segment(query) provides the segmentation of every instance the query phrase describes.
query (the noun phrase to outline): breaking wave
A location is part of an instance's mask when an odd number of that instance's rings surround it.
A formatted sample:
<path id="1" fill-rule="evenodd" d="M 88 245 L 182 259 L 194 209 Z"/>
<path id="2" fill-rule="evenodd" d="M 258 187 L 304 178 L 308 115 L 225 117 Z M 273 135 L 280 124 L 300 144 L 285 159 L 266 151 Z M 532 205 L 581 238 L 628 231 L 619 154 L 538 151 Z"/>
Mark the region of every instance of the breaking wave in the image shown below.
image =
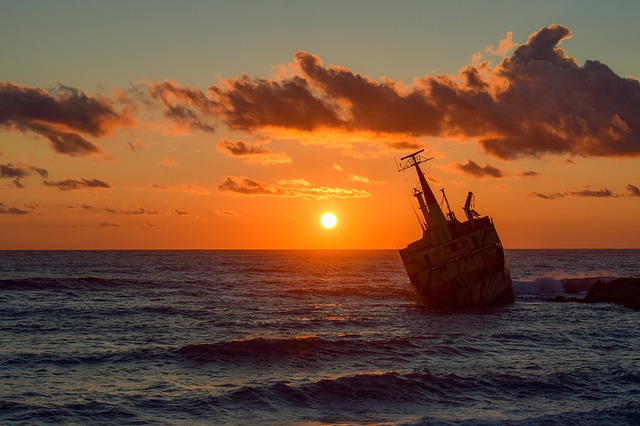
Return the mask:
<path id="1" fill-rule="evenodd" d="M 550 295 L 573 294 L 582 294 L 587 292 L 589 288 L 599 280 L 609 281 L 618 277 L 606 276 L 593 276 L 595 277 L 571 278 L 563 278 L 543 277 L 537 278 L 531 281 L 520 281 L 514 280 L 512 284 L 513 285 L 514 293 L 519 294 Z"/>

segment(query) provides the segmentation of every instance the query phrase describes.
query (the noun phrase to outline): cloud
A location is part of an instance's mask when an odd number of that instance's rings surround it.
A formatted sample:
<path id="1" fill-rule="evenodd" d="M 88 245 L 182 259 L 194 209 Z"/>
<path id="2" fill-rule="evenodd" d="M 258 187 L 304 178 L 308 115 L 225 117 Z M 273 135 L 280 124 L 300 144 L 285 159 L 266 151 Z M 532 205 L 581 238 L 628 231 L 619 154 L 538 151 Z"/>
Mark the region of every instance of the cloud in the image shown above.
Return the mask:
<path id="1" fill-rule="evenodd" d="M 159 215 L 159 212 L 156 210 L 149 210 L 143 207 L 132 209 L 133 208 L 122 209 L 118 209 L 110 207 L 105 207 L 105 211 L 109 213 L 115 214 L 119 214 L 131 216 L 150 215 Z"/>
<path id="2" fill-rule="evenodd" d="M 213 192 L 208 188 L 193 184 L 167 185 L 156 184 L 152 184 L 151 187 L 153 190 L 165 192 L 182 192 L 194 195 L 209 195 Z"/>
<path id="3" fill-rule="evenodd" d="M 52 186 L 56 187 L 61 190 L 65 191 L 72 190 L 88 189 L 99 188 L 111 188 L 111 185 L 101 180 L 97 179 L 82 179 L 78 180 L 74 179 L 68 179 L 56 182 L 48 181 L 44 181 L 45 186 Z"/>
<path id="4" fill-rule="evenodd" d="M 214 213 L 215 215 L 220 216 L 229 216 L 234 217 L 241 216 L 239 215 L 241 214 L 234 210 L 215 210 Z"/>
<path id="5" fill-rule="evenodd" d="M 518 45 L 513 41 L 513 34 L 510 30 L 506 34 L 505 39 L 501 39 L 497 49 L 490 45 L 485 47 L 485 51 L 490 54 L 494 56 L 505 57 L 510 50 Z"/>
<path id="6" fill-rule="evenodd" d="M 232 129 L 251 130 L 257 130 L 270 127 L 310 131 L 326 128 L 339 128 L 344 124 L 332 108 L 320 99 L 316 97 L 307 80 L 298 76 L 279 81 L 251 77 L 247 75 L 222 80 L 218 86 L 211 86 L 208 91 L 215 103 L 218 117 Z"/>
<path id="7" fill-rule="evenodd" d="M 539 176 L 539 173 L 535 171 L 529 170 L 530 171 L 526 171 L 522 170 L 518 175 L 518 176 L 523 178 L 530 177 L 535 177 Z"/>
<path id="8" fill-rule="evenodd" d="M 102 227 L 119 227 L 120 225 L 116 223 L 104 222 L 105 221 L 101 222 L 98 224 Z"/>
<path id="9" fill-rule="evenodd" d="M 380 185 L 384 183 L 384 182 L 372 180 L 365 176 L 361 176 L 356 174 L 350 174 L 349 177 L 349 181 L 363 183 L 371 185 Z"/>
<path id="10" fill-rule="evenodd" d="M 177 164 L 176 160 L 168 156 L 166 156 L 161 160 L 160 164 L 166 167 L 172 167 L 176 165 Z"/>
<path id="11" fill-rule="evenodd" d="M 183 216 L 190 215 L 190 213 L 186 211 L 175 209 L 175 213 L 179 216 Z"/>
<path id="12" fill-rule="evenodd" d="M 303 51 L 295 53 L 292 63 L 280 66 L 288 71 L 269 78 L 247 75 L 219 79 L 205 91 L 169 80 L 141 85 L 130 89 L 131 99 L 117 91 L 112 99 L 100 95 L 90 96 L 78 89 L 59 84 L 50 90 L 0 81 L 0 130 L 28 132 L 45 138 L 57 153 L 78 157 L 102 151 L 91 139 L 103 137 L 120 128 L 134 125 L 136 108 L 132 99 L 162 111 L 163 116 L 179 128 L 194 131 L 214 132 L 220 123 L 258 138 L 265 136 L 314 141 L 340 147 L 343 154 L 361 158 L 379 156 L 387 150 L 416 149 L 418 138 L 426 136 L 477 142 L 488 153 L 504 160 L 526 156 L 539 157 L 548 154 L 593 157 L 640 157 L 640 83 L 637 79 L 621 77 L 600 61 L 588 60 L 581 65 L 559 46 L 574 35 L 568 27 L 554 24 L 533 32 L 525 43 L 517 46 L 510 31 L 496 48 L 489 46 L 483 52 L 502 59 L 497 65 L 478 57 L 455 75 L 426 75 L 415 79 L 411 85 L 384 78 L 375 79 L 339 65 L 326 65 L 318 55 Z M 216 148 L 226 155 L 252 163 L 275 164 L 292 162 L 286 153 L 272 151 L 262 143 L 222 139 Z M 468 163 L 459 166 L 462 171 L 490 176 L 497 171 Z M 376 144 L 377 149 L 353 148 L 359 142 Z M 141 148 L 141 143 L 129 141 L 129 147 L 134 151 Z"/>
<path id="13" fill-rule="evenodd" d="M 81 156 L 101 152 L 99 147 L 86 139 L 87 135 L 95 137 L 100 137 L 110 133 L 118 128 L 133 125 L 133 109 L 130 105 L 117 112 L 112 101 L 102 96 L 90 97 L 80 90 L 59 84 L 49 92 L 39 88 L 20 85 L 7 82 L 0 82 L 0 130 L 31 132 L 46 138 L 54 150 L 59 153 L 74 156 Z"/>
<path id="14" fill-rule="evenodd" d="M 499 178 L 505 175 L 503 171 L 495 167 L 488 164 L 481 166 L 473 161 L 468 158 L 466 164 L 456 163 L 451 164 L 454 168 L 463 172 L 466 174 L 477 177 L 490 177 Z"/>
<path id="15" fill-rule="evenodd" d="M 537 192 L 533 192 L 529 194 L 529 198 L 537 198 L 546 200 L 550 200 L 562 198 L 567 197 L 584 197 L 605 198 L 609 198 L 620 197 L 620 195 L 615 195 L 611 189 L 603 188 L 599 190 L 593 190 L 587 189 L 579 191 L 570 191 L 550 193 L 546 194 Z"/>
<path id="16" fill-rule="evenodd" d="M 323 132 L 338 140 L 341 135 L 366 135 L 367 139 L 397 150 L 415 145 L 417 137 L 427 136 L 476 141 L 490 154 L 503 159 L 550 154 L 565 154 L 589 157 L 638 157 L 640 151 L 640 81 L 621 77 L 601 62 L 588 60 L 581 66 L 558 45 L 573 35 L 567 27 L 555 24 L 540 29 L 497 65 L 479 60 L 463 68 L 458 75 L 427 75 L 416 79 L 412 86 L 385 79 L 378 81 L 341 66 L 325 65 L 318 56 L 302 51 L 295 53 L 294 63 L 286 65 L 288 72 L 272 79 L 247 75 L 219 80 L 206 93 L 171 82 L 160 83 L 149 86 L 154 98 L 160 100 L 167 115 L 194 125 L 205 118 L 222 122 L 232 129 L 302 139 Z M 509 32 L 497 49 L 485 49 L 488 53 L 503 56 L 516 46 Z M 191 113 L 182 114 L 184 107 Z"/>
<path id="17" fill-rule="evenodd" d="M 253 180 L 247 177 L 229 176 L 225 176 L 223 180 L 217 187 L 219 192 L 247 196 L 269 196 L 293 198 L 316 199 L 318 200 L 330 198 L 363 198 L 372 196 L 367 191 L 350 188 L 352 189 L 333 187 L 314 187 L 307 181 L 303 179 L 296 179 L 281 181 L 274 184 Z"/>
<path id="18" fill-rule="evenodd" d="M 81 204 L 80 206 L 70 205 L 66 207 L 72 209 L 77 208 L 82 208 L 80 209 L 91 211 L 95 209 L 92 205 L 86 204 Z"/>
<path id="19" fill-rule="evenodd" d="M 234 140 L 222 139 L 216 144 L 217 150 L 225 154 L 230 157 L 243 158 L 246 162 L 256 164 L 270 164 L 291 163 L 292 159 L 284 152 L 274 152 L 260 144 L 251 144 L 241 140 Z"/>
<path id="20" fill-rule="evenodd" d="M 629 183 L 626 187 L 627 191 L 628 189 L 629 196 L 640 196 L 640 190 L 637 186 L 630 184 Z"/>
<path id="21" fill-rule="evenodd" d="M 23 210 L 15 207 L 7 207 L 2 203 L 0 203 L 0 214 L 22 215 L 23 215 L 31 213 L 27 210 Z"/>
<path id="22" fill-rule="evenodd" d="M 558 193 L 546 194 L 537 192 L 533 192 L 529 194 L 530 199 L 531 198 L 539 198 L 545 200 L 550 200 L 563 197 L 567 194 L 562 193 Z"/>
<path id="23" fill-rule="evenodd" d="M 492 72 L 492 76 L 505 87 L 501 90 L 496 90 L 491 102 L 485 103 L 486 111 L 483 118 L 487 130 L 494 129 L 495 135 L 491 137 L 478 136 L 481 144 L 488 152 L 503 158 L 513 158 L 526 155 L 537 156 L 546 153 L 560 154 L 565 153 L 584 156 L 640 156 L 640 121 L 635 113 L 640 107 L 640 84 L 637 80 L 620 77 L 601 62 L 587 60 L 581 67 L 557 45 L 572 35 L 568 28 L 558 25 L 554 25 L 542 29 L 531 36 L 526 44 L 519 46 L 511 57 L 507 58 Z"/>
<path id="24" fill-rule="evenodd" d="M 19 163 L 15 165 L 9 163 L 7 164 L 0 164 L 0 178 L 13 179 L 14 187 L 19 188 L 23 188 L 24 186 L 20 180 L 24 178 L 30 176 L 35 173 L 45 178 L 48 177 L 48 171 L 42 168 L 30 165 Z"/>
<path id="25" fill-rule="evenodd" d="M 573 196 L 584 197 L 614 197 L 613 192 L 608 189 L 604 188 L 600 190 L 591 190 L 587 189 L 580 191 L 575 191 L 568 193 Z"/>
<path id="26" fill-rule="evenodd" d="M 136 88 L 138 97 L 145 100 L 148 95 L 151 99 L 147 101 L 151 106 L 156 102 L 162 107 L 165 118 L 175 123 L 180 127 L 185 129 L 202 131 L 210 133 L 215 132 L 215 127 L 213 121 L 215 114 L 215 103 L 208 99 L 204 93 L 197 89 L 181 86 L 177 83 L 172 81 L 165 81 L 157 83 L 152 83 L 146 86 L 146 93 L 145 92 L 145 87 Z"/>

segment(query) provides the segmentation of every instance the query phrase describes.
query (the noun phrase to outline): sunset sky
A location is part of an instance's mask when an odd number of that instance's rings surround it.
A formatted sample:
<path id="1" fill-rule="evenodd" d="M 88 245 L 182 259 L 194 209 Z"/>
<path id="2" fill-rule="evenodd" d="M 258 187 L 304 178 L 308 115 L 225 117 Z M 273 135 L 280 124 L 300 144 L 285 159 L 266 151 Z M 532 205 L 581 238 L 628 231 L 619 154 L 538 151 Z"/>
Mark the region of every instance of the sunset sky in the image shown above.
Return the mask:
<path id="1" fill-rule="evenodd" d="M 640 3 L 633 1 L 228 1 L 137 1 L 89 2 L 63 1 L 2 1 L 0 15 L 0 249 L 401 248 L 421 235 L 410 194 L 417 180 L 412 173 L 398 173 L 394 160 L 422 148 L 433 159 L 425 165 L 436 195 L 445 187 L 450 204 L 460 218 L 467 191 L 474 191 L 477 211 L 494 219 L 505 248 L 640 248 L 640 25 Z M 337 215 L 338 225 L 328 230 L 319 221 L 328 211 Z"/>

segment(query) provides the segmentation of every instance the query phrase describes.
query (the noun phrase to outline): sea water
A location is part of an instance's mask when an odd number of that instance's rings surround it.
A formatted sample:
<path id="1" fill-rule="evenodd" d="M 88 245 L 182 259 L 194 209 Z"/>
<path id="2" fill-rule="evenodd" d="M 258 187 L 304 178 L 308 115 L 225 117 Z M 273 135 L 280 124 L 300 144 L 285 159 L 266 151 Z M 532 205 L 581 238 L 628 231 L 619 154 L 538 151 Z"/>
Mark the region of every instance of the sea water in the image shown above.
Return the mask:
<path id="1" fill-rule="evenodd" d="M 640 276 L 640 250 L 508 250 L 517 301 L 506 307 L 465 311 L 431 311 L 417 306 L 397 251 L 300 251 L 0 251 L 0 424 L 366 424 L 405 425 L 438 424 L 457 425 L 640 424 L 640 312 L 612 304 L 556 303 L 554 296 L 568 293 L 578 298 L 598 277 Z"/>

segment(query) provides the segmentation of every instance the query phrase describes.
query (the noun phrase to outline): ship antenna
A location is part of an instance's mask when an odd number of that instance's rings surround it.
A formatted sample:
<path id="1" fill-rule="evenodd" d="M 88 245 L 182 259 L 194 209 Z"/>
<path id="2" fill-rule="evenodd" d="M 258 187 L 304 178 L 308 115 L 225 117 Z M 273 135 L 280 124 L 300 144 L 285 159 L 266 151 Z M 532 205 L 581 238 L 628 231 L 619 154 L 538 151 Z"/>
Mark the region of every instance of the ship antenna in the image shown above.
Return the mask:
<path id="1" fill-rule="evenodd" d="M 420 217 L 417 211 L 416 211 L 414 203 L 411 202 L 411 199 L 408 194 L 405 193 L 405 195 L 408 199 L 413 212 L 419 224 L 419 225 L 423 231 L 427 229 L 427 226 L 425 222 Z"/>
<path id="2" fill-rule="evenodd" d="M 447 220 L 442 211 L 419 165 L 434 158 L 435 157 L 426 158 L 419 155 L 425 150 L 423 149 L 405 156 L 400 159 L 401 164 L 398 171 L 403 171 L 414 166 L 419 179 L 421 190 L 415 190 L 414 195 L 417 199 L 428 227 L 434 226 L 441 227 L 447 225 Z"/>
<path id="3" fill-rule="evenodd" d="M 447 198 L 445 192 L 444 188 L 442 188 L 441 191 L 443 195 L 444 201 L 447 207 L 449 220 L 455 220 L 456 218 L 455 214 L 454 213 L 451 209 Z"/>

